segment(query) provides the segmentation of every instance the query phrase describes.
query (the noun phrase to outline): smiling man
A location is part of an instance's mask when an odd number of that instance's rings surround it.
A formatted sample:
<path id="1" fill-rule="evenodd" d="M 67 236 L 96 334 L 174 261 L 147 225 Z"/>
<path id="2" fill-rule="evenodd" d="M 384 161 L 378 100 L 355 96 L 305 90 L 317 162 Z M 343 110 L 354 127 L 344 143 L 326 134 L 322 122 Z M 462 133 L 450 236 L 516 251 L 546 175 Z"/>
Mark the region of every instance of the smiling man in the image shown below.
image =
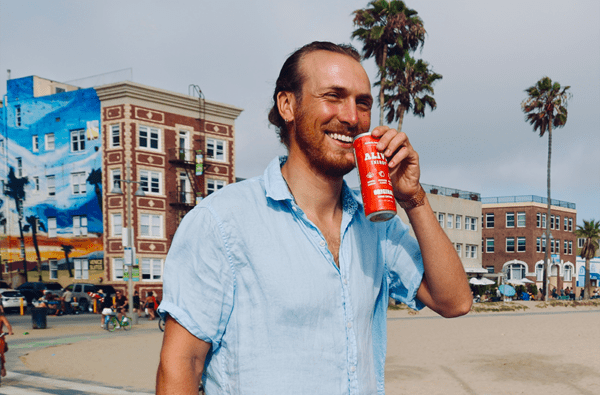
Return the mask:
<path id="1" fill-rule="evenodd" d="M 285 62 L 277 81 L 269 119 L 278 129 L 279 137 L 288 150 L 288 156 L 273 159 L 263 176 L 231 185 L 208 197 L 185 217 L 171 245 L 164 273 L 164 299 L 159 309 L 169 313 L 157 376 L 157 394 L 195 394 L 203 376 L 206 394 L 383 394 L 386 341 L 386 314 L 389 295 L 417 310 L 426 305 L 445 317 L 461 316 L 470 310 L 471 294 L 460 260 L 437 220 L 419 183 L 420 170 L 418 156 L 405 134 L 386 127 L 375 128 L 370 134 L 380 139 L 377 147 L 388 161 L 395 197 L 406 211 L 418 240 L 413 239 L 398 217 L 381 224 L 366 220 L 359 196 L 346 185 L 342 177 L 354 168 L 353 137 L 369 131 L 372 103 L 369 79 L 354 48 L 325 42 L 312 42 L 293 53 Z"/>

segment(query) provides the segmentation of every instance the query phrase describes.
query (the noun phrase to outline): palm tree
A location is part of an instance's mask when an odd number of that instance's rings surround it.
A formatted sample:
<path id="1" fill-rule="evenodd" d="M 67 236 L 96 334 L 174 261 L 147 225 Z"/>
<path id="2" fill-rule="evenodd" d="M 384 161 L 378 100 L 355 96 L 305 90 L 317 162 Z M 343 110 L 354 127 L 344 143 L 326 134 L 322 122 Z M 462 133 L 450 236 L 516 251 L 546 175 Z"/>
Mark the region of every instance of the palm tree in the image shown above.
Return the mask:
<path id="1" fill-rule="evenodd" d="M 69 277 L 73 277 L 71 266 L 69 259 L 69 254 L 73 249 L 74 247 L 70 245 L 63 245 L 65 244 L 61 245 L 61 249 L 62 249 L 65 255 L 65 257 L 67 268 L 69 273 Z"/>
<path id="2" fill-rule="evenodd" d="M 547 209 L 546 238 L 549 242 L 551 237 L 550 228 L 551 206 L 551 163 L 552 141 L 552 132 L 553 128 L 559 128 L 565 126 L 567 119 L 567 101 L 572 95 L 566 91 L 571 87 L 569 86 L 562 87 L 558 82 L 554 82 L 548 77 L 543 77 L 534 85 L 524 91 L 529 95 L 521 104 L 522 110 L 526 115 L 526 119 L 533 127 L 534 132 L 539 130 L 539 136 L 543 137 L 546 132 L 548 132 L 548 150 L 547 173 Z M 545 252 L 543 278 L 544 276 L 544 291 L 545 300 L 547 300 L 548 294 L 547 277 L 548 279 L 547 267 L 549 259 L 549 248 L 545 248 Z"/>
<path id="3" fill-rule="evenodd" d="M 430 94 L 434 94 L 433 84 L 438 80 L 443 78 L 442 75 L 435 73 L 429 69 L 429 64 L 421 59 L 415 60 L 406 52 L 403 57 L 399 55 L 393 55 L 388 58 L 387 65 L 387 77 L 384 82 L 383 90 L 386 92 L 384 105 L 387 112 L 386 119 L 388 123 L 398 120 L 398 126 L 397 130 L 401 132 L 404 116 L 404 114 L 412 110 L 413 114 L 420 117 L 424 117 L 427 106 L 433 111 L 437 106 L 436 100 Z"/>
<path id="4" fill-rule="evenodd" d="M 381 87 L 386 77 L 386 67 L 389 51 L 393 48 L 399 53 L 403 54 L 409 51 L 414 51 L 423 44 L 426 32 L 423 26 L 423 22 L 415 10 L 406 7 L 403 1 L 396 1 L 376 0 L 369 3 L 368 8 L 355 10 L 353 22 L 356 28 L 350 37 L 356 38 L 363 42 L 363 59 L 374 57 L 379 69 L 380 83 Z M 384 99 L 384 90 L 380 88 L 379 96 L 380 114 L 380 125 L 383 125 Z"/>
<path id="5" fill-rule="evenodd" d="M 596 221 L 593 219 L 589 221 L 583 220 L 584 226 L 578 225 L 575 234 L 578 238 L 584 238 L 585 240 L 580 253 L 581 257 L 585 259 L 585 274 L 584 295 L 584 299 L 589 300 L 591 295 L 590 266 L 590 262 L 599 248 L 600 230 L 600 221 Z"/>
<path id="6" fill-rule="evenodd" d="M 42 230 L 46 231 L 45 227 L 42 222 L 40 222 L 37 216 L 32 215 L 25 218 L 28 224 L 23 228 L 26 233 L 30 228 L 32 233 L 32 238 L 37 257 L 37 261 L 38 281 L 42 281 L 41 266 L 41 257 L 38 243 L 37 239 L 37 235 L 38 223 Z"/>
<path id="7" fill-rule="evenodd" d="M 28 177 L 17 177 L 14 168 L 10 166 L 4 193 L 5 195 L 13 199 L 15 203 L 18 215 L 18 222 L 20 234 L 21 248 L 21 253 L 23 257 L 23 268 L 26 280 L 27 282 L 27 265 L 25 252 L 24 237 L 22 224 L 23 216 L 23 202 L 25 199 L 25 187 L 29 182 Z"/>
<path id="8" fill-rule="evenodd" d="M 100 208 L 100 212 L 102 213 L 102 193 L 100 187 L 100 186 L 102 182 L 102 177 L 101 168 L 97 168 L 99 169 L 92 169 L 87 179 L 87 182 L 94 186 L 95 193 L 97 197 L 97 201 Z"/>

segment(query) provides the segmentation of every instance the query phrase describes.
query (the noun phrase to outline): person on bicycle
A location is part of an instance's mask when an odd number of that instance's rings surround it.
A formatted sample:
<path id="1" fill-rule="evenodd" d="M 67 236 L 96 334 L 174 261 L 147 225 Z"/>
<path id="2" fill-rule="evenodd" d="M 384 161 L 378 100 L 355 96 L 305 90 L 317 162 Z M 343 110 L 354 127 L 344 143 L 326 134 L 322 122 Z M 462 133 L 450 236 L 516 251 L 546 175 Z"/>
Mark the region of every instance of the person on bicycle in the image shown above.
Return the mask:
<path id="1" fill-rule="evenodd" d="M 104 329 L 107 321 L 107 316 L 110 316 L 112 313 L 113 301 L 110 295 L 106 294 L 102 300 L 101 305 L 101 310 L 102 318 L 101 327 Z M 99 293 L 103 294 L 103 290 L 99 290 Z"/>
<path id="2" fill-rule="evenodd" d="M 117 311 L 117 318 L 121 323 L 122 317 L 124 314 L 125 316 L 127 312 L 129 307 L 127 298 L 123 295 L 121 291 L 116 291 L 116 296 L 115 303 Z"/>
<path id="3" fill-rule="evenodd" d="M 2 377 L 6 377 L 5 358 L 4 353 L 9 350 L 3 335 L 0 339 L 0 353 L 1 367 L 0 374 Z M 4 329 L 5 325 L 9 335 L 13 335 L 14 334 L 10 323 L 7 318 L 4 314 L 4 309 L 0 304 L 0 333 L 4 333 Z"/>

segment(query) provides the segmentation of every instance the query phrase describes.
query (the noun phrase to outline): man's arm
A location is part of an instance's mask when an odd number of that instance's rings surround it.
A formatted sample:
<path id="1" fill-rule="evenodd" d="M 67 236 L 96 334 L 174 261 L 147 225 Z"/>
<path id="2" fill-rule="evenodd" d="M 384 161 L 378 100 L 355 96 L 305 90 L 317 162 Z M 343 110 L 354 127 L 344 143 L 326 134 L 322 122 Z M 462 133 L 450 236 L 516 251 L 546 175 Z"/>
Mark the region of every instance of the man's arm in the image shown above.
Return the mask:
<path id="1" fill-rule="evenodd" d="M 205 359 L 211 347 L 211 344 L 201 340 L 194 336 L 174 319 L 167 315 L 167 317 L 156 381 L 156 395 L 170 394 L 192 394 L 197 395 L 203 371 Z"/>
<path id="2" fill-rule="evenodd" d="M 421 250 L 424 268 L 424 277 L 416 297 L 427 306 L 444 317 L 454 317 L 468 313 L 472 304 L 472 296 L 462 264 L 452 244 L 441 227 L 425 196 L 422 204 L 406 210 Z M 420 182 L 420 168 L 418 155 L 410 143 L 406 135 L 385 127 L 378 127 L 373 130 L 372 135 L 381 137 L 377 147 L 388 159 L 390 170 L 390 177 L 393 185 L 395 198 L 400 201 L 407 201 L 415 197 L 421 189 Z"/>

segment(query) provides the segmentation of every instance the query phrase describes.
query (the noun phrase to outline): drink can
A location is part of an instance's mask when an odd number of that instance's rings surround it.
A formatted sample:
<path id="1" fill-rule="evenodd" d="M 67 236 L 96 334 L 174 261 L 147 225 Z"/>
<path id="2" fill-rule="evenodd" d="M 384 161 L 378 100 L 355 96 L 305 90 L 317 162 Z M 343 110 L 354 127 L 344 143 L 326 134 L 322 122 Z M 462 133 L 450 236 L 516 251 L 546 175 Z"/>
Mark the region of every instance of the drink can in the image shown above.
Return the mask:
<path id="1" fill-rule="evenodd" d="M 392 218 L 396 215 L 396 203 L 389 174 L 389 169 L 387 160 L 382 152 L 378 151 L 376 147 L 379 139 L 372 136 L 370 132 L 361 134 L 355 137 L 353 141 L 355 160 L 359 175 L 360 186 L 364 209 L 367 219 L 374 222 L 381 222 L 386 221 Z"/>

